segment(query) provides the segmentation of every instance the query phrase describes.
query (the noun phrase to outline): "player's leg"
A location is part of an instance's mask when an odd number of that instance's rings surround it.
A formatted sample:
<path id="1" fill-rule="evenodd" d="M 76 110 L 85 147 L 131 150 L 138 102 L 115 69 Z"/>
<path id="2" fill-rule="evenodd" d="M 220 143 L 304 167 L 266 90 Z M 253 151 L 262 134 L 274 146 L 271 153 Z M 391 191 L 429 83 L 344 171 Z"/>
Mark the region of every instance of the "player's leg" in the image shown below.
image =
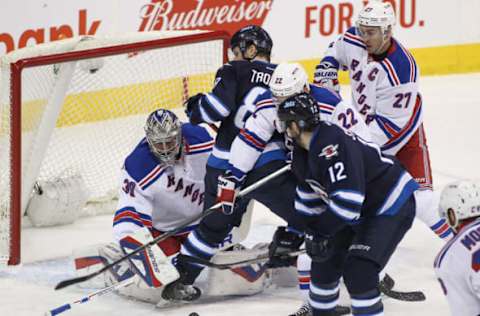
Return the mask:
<path id="1" fill-rule="evenodd" d="M 379 281 L 379 273 L 385 266 L 405 234 L 411 227 L 415 213 L 415 201 L 412 195 L 402 207 L 398 213 L 392 216 L 379 216 L 372 218 L 368 218 L 358 225 L 355 226 L 355 235 L 345 262 L 343 276 L 345 284 L 351 297 L 352 309 L 353 315 L 383 315 L 383 305 L 381 299 L 381 294 L 378 287 Z"/>
<path id="2" fill-rule="evenodd" d="M 398 152 L 396 156 L 407 170 L 417 182 L 420 185 L 421 189 L 415 192 L 416 204 L 416 216 L 423 222 L 436 234 L 441 238 L 447 240 L 453 237 L 453 231 L 444 218 L 440 217 L 438 210 L 438 203 L 435 201 L 432 189 L 433 185 L 428 148 L 422 124 L 417 131 L 403 148 Z"/>
<path id="3" fill-rule="evenodd" d="M 348 248 L 351 243 L 353 236 L 353 232 L 350 227 L 346 227 L 336 234 L 331 241 L 332 246 L 334 250 L 332 255 L 328 260 L 319 262 L 313 259 L 311 265 L 311 278 L 308 296 L 308 302 L 314 316 L 328 316 L 337 315 L 335 310 L 338 305 L 340 288 L 339 286 L 344 267 L 346 257 L 348 253 Z"/>
<path id="4" fill-rule="evenodd" d="M 246 210 L 249 202 L 249 198 L 242 198 L 235 202 L 235 211 L 230 215 L 226 215 L 220 211 L 212 213 L 201 220 L 197 228 L 191 232 L 181 247 L 181 254 L 209 260 L 214 256 L 220 246 L 233 228 L 240 225 L 242 217 Z M 181 279 L 170 287 L 193 284 L 196 279 L 204 268 L 204 266 L 195 263 L 189 262 L 183 257 L 179 257 L 175 264 L 181 275 Z M 217 191 L 217 182 L 218 176 L 222 175 L 224 170 L 213 168 L 207 166 L 205 181 L 204 210 L 215 204 Z M 180 297 L 165 297 L 168 299 L 183 299 Z M 164 293 L 168 294 L 168 290 Z"/>

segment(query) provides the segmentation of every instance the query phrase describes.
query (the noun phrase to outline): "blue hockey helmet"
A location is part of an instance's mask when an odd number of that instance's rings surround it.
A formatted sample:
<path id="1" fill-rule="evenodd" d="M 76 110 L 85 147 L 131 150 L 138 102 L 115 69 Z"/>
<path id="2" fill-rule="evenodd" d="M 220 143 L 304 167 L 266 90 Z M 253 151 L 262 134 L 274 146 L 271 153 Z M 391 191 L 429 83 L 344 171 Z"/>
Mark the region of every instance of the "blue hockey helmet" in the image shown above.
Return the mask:
<path id="1" fill-rule="evenodd" d="M 231 49 L 238 47 L 244 56 L 247 49 L 250 45 L 254 45 L 257 49 L 257 52 L 265 55 L 269 57 L 273 46 L 273 42 L 270 36 L 267 31 L 260 27 L 255 25 L 251 25 L 243 27 L 239 30 L 231 37 L 230 46 Z"/>
<path id="2" fill-rule="evenodd" d="M 321 120 L 320 115 L 320 111 L 316 101 L 309 93 L 299 93 L 288 98 L 281 103 L 278 108 L 278 116 L 279 120 L 288 126 L 292 122 L 296 122 L 301 130 L 311 131 L 318 125 Z"/>

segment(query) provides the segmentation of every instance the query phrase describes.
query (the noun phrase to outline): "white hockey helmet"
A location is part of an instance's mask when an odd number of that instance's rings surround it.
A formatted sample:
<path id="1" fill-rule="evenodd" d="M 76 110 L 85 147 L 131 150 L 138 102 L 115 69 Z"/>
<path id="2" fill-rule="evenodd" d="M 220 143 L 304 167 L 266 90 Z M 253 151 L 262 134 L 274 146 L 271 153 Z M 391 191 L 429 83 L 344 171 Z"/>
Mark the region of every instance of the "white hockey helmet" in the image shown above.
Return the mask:
<path id="1" fill-rule="evenodd" d="M 308 76 L 306 72 L 302 66 L 298 63 L 280 63 L 276 68 L 273 73 L 270 82 L 269 87 L 274 97 L 288 97 L 298 93 L 304 92 L 304 87 L 308 85 Z"/>
<path id="2" fill-rule="evenodd" d="M 452 227 L 456 228 L 460 221 L 469 218 L 480 216 L 480 186 L 472 181 L 464 180 L 449 183 L 441 192 L 439 210 L 440 216 L 446 218 Z"/>
<path id="3" fill-rule="evenodd" d="M 357 27 L 361 25 L 364 26 L 372 26 L 381 27 L 383 34 L 390 26 L 392 27 L 395 25 L 396 21 L 394 9 L 390 3 L 377 0 L 370 0 L 366 6 L 362 9 L 358 16 L 356 23 Z"/>

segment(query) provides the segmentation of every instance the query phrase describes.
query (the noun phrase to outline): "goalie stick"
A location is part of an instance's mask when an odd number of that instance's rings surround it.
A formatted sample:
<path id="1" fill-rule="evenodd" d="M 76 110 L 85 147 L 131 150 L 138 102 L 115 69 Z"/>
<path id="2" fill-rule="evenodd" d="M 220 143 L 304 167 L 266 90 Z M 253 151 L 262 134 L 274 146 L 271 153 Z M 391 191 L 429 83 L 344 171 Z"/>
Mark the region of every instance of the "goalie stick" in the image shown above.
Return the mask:
<path id="1" fill-rule="evenodd" d="M 61 281 L 55 287 L 55 291 L 71 285 L 86 281 L 106 271 L 121 262 L 133 256 L 146 248 L 177 234 L 193 223 L 211 214 L 221 207 L 222 203 L 216 203 L 216 204 L 196 216 L 185 221 L 178 227 L 163 234 L 155 238 L 146 244 L 137 248 L 133 251 L 126 255 L 111 263 L 106 265 L 97 271 L 80 277 L 77 277 Z M 280 175 L 290 170 L 291 165 L 285 165 L 285 166 L 245 188 L 240 191 L 237 196 L 241 197 L 255 190 L 266 183 Z"/>

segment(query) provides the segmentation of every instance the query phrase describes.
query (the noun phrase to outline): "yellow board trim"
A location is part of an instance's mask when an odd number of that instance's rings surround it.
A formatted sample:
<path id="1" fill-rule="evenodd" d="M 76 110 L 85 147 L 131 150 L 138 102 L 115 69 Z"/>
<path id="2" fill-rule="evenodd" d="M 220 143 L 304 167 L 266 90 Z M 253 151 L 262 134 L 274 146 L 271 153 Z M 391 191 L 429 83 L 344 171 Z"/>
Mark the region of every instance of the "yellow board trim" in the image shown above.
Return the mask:
<path id="1" fill-rule="evenodd" d="M 480 72 L 480 43 L 446 46 L 441 46 L 425 48 L 410 49 L 419 66 L 421 76 L 436 75 L 443 75 L 457 73 L 463 73 Z M 315 67 L 319 63 L 319 58 L 298 61 L 306 68 L 310 80 L 313 80 L 313 75 Z M 349 84 L 348 74 L 342 71 L 339 75 L 339 81 L 343 84 Z"/>

